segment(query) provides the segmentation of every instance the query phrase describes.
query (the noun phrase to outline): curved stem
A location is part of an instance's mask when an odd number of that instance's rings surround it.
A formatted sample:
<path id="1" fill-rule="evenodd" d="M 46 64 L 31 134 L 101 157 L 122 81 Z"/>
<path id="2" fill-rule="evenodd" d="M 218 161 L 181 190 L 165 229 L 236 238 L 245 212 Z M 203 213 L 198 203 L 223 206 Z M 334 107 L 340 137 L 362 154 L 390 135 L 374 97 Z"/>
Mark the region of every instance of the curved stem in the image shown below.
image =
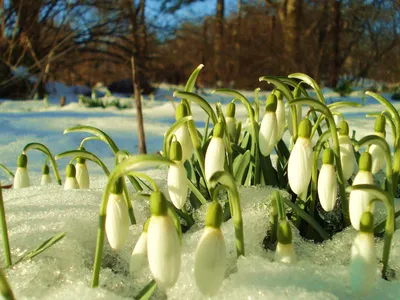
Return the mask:
<path id="1" fill-rule="evenodd" d="M 390 194 L 384 191 L 378 187 L 374 185 L 363 184 L 361 185 L 354 185 L 348 188 L 349 191 L 360 190 L 373 194 L 377 198 L 384 202 L 387 210 L 387 216 L 385 228 L 384 243 L 383 253 L 382 258 L 383 267 L 382 272 L 382 278 L 386 278 L 386 270 L 387 272 L 392 237 L 395 230 L 395 217 L 393 204 L 393 200 Z"/>
<path id="2" fill-rule="evenodd" d="M 12 265 L 12 260 L 11 256 L 9 239 L 8 234 L 8 233 L 5 210 L 2 192 L 1 183 L 0 184 L 0 216 L 1 232 L 3 247 L 4 257 L 6 269 Z"/>
<path id="3" fill-rule="evenodd" d="M 1 169 L 9 176 L 13 178 L 14 178 L 14 175 L 12 171 L 8 169 L 5 165 L 1 164 L 0 165 L 0 169 Z"/>
<path id="4" fill-rule="evenodd" d="M 140 172 L 135 171 L 133 172 L 128 173 L 131 174 L 143 179 L 149 182 L 153 189 L 153 191 L 157 191 L 158 189 L 158 188 L 154 180 L 149 176 L 145 174 Z"/>
<path id="5" fill-rule="evenodd" d="M 49 149 L 44 145 L 40 143 L 30 143 L 26 145 L 23 150 L 23 153 L 27 153 L 28 150 L 33 149 L 40 151 L 45 154 L 50 161 L 52 165 L 54 172 L 56 178 L 59 185 L 62 185 L 62 182 L 55 159 Z"/>
<path id="6" fill-rule="evenodd" d="M 319 86 L 315 81 L 314 79 L 313 79 L 309 76 L 303 73 L 293 73 L 287 76 L 290 78 L 295 78 L 303 81 L 313 88 L 316 91 L 317 95 L 318 98 L 320 102 L 325 104 L 325 100 L 322 92 Z"/>
<path id="7" fill-rule="evenodd" d="M 83 147 L 85 142 L 92 140 L 101 140 L 101 138 L 97 136 L 91 136 L 87 137 L 83 139 L 82 140 L 80 144 L 80 147 Z"/>
<path id="8" fill-rule="evenodd" d="M 227 124 L 226 125 L 226 120 L 223 113 L 222 108 L 220 103 L 216 103 L 216 108 L 220 121 L 223 123 L 224 127 L 224 138 L 226 150 L 227 151 L 228 161 L 229 172 L 232 174 L 233 174 L 233 153 L 231 145 L 230 137 Z"/>

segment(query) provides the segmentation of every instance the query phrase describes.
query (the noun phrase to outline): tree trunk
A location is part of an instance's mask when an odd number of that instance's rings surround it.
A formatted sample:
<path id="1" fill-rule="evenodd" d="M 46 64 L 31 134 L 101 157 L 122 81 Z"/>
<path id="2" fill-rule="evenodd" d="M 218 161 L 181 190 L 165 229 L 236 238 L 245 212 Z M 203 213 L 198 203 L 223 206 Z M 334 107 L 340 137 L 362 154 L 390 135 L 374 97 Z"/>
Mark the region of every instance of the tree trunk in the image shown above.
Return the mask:
<path id="1" fill-rule="evenodd" d="M 340 60 L 340 51 L 339 47 L 340 41 L 340 31 L 341 9 L 341 0 L 330 0 L 330 5 L 331 15 L 333 16 L 332 31 L 332 55 L 330 72 L 329 81 L 329 85 L 332 87 L 336 87 L 339 78 L 340 68 L 341 63 Z"/>
<path id="2" fill-rule="evenodd" d="M 240 71 L 241 67 L 240 62 L 240 42 L 241 22 L 241 17 L 242 1 L 238 0 L 237 7 L 238 5 L 237 12 L 237 22 L 235 27 L 234 28 L 233 32 L 233 36 L 235 51 L 235 61 L 233 61 L 233 67 L 234 71 L 233 74 L 233 78 L 235 78 L 235 80 L 239 79 L 240 75 Z"/>
<path id="3" fill-rule="evenodd" d="M 215 35 L 214 46 L 215 57 L 214 60 L 214 65 L 216 77 L 215 77 L 217 86 L 222 79 L 222 73 L 223 75 L 222 66 L 222 60 L 221 55 L 222 57 L 223 37 L 223 32 L 224 10 L 224 0 L 217 0 L 216 15 Z"/>
<path id="4" fill-rule="evenodd" d="M 145 21 L 145 8 L 146 2 L 145 0 L 141 0 L 140 2 L 139 11 L 139 32 L 138 37 L 139 35 L 139 42 L 138 40 L 139 46 L 139 55 L 142 57 L 146 57 L 147 53 L 147 31 Z"/>
<path id="5" fill-rule="evenodd" d="M 131 56 L 132 79 L 132 80 L 134 91 L 134 95 L 136 107 L 137 127 L 138 137 L 139 151 L 142 155 L 147 153 L 145 137 L 144 126 L 142 110 L 141 96 L 140 91 L 140 87 L 138 81 L 136 77 L 136 68 L 135 64 L 134 55 Z"/>

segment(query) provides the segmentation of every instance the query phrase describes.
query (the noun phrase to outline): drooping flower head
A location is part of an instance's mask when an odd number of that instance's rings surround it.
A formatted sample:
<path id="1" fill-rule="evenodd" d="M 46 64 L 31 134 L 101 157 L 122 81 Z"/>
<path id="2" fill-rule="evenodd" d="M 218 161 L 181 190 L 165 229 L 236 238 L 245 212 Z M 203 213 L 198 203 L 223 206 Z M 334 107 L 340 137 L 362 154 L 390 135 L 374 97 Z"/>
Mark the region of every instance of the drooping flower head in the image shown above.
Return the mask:
<path id="1" fill-rule="evenodd" d="M 80 188 L 78 183 L 76 179 L 76 170 L 74 165 L 72 164 L 68 164 L 66 167 L 66 178 L 64 186 L 64 190 L 77 189 L 79 189 Z"/>
<path id="2" fill-rule="evenodd" d="M 170 149 L 170 159 L 177 163 L 169 167 L 167 183 L 169 195 L 173 204 L 179 209 L 182 209 L 185 204 L 187 197 L 188 186 L 187 181 L 187 177 L 186 170 L 183 164 L 182 157 L 182 147 L 178 141 L 172 141 Z"/>
<path id="3" fill-rule="evenodd" d="M 324 210 L 328 212 L 332 210 L 336 204 L 337 192 L 337 185 L 336 174 L 334 166 L 333 167 L 334 161 L 334 154 L 332 149 L 328 148 L 324 150 L 322 158 L 322 166 L 319 174 L 318 181 L 318 195 L 321 205 Z"/>
<path id="4" fill-rule="evenodd" d="M 143 226 L 143 230 L 133 250 L 130 261 L 130 273 L 132 274 L 141 269 L 147 264 L 147 249 L 148 231 L 148 227 L 150 222 L 150 218 L 148 218 L 145 222 Z"/>
<path id="5" fill-rule="evenodd" d="M 172 219 L 168 214 L 168 205 L 164 195 L 161 192 L 157 191 L 151 194 L 150 199 L 150 205 L 151 217 L 148 229 L 147 244 L 147 253 L 150 270 L 155 280 L 160 287 L 165 288 L 170 288 L 175 284 L 179 276 L 181 261 L 181 246 L 178 234 Z"/>
<path id="6" fill-rule="evenodd" d="M 298 137 L 290 155 L 288 163 L 288 178 L 290 186 L 293 192 L 298 195 L 303 193 L 307 191 L 308 186 L 311 179 L 312 165 L 312 152 L 313 154 L 311 139 L 310 141 L 311 129 L 311 124 L 310 120 L 306 118 L 301 121 L 299 127 L 299 137 Z"/>
<path id="7" fill-rule="evenodd" d="M 372 204 L 370 206 L 370 201 L 375 197 L 369 192 L 360 190 L 355 190 L 350 192 L 349 201 L 349 214 L 351 223 L 353 227 L 357 230 L 359 230 L 360 222 L 361 217 L 364 212 L 368 211 L 369 204 L 372 212 L 375 206 Z M 374 184 L 373 177 L 371 172 L 372 162 L 372 158 L 369 152 L 363 152 L 359 160 L 359 171 L 355 177 L 352 185 L 365 184 Z"/>
<path id="8" fill-rule="evenodd" d="M 372 165 L 371 170 L 372 174 L 376 174 L 378 171 L 382 169 L 385 164 L 385 155 L 384 151 L 380 146 L 373 144 L 371 144 L 368 151 L 371 154 L 372 158 Z M 374 129 L 374 134 L 380 137 L 385 138 L 386 134 L 385 126 L 386 124 L 386 119 L 384 115 L 379 115 L 376 119 Z"/>
<path id="9" fill-rule="evenodd" d="M 237 124 L 235 116 L 235 109 L 236 107 L 234 102 L 230 102 L 227 107 L 226 117 L 225 119 L 228 132 L 229 133 L 230 139 L 232 142 L 236 143 L 237 139 Z"/>
<path id="10" fill-rule="evenodd" d="M 79 185 L 81 189 L 88 189 L 90 185 L 90 182 L 88 169 L 86 163 L 86 159 L 78 157 L 76 160 L 76 178 Z M 80 147 L 79 150 L 85 150 L 85 148 L 84 147 Z"/>
<path id="11" fill-rule="evenodd" d="M 286 116 L 285 107 L 282 94 L 279 90 L 275 90 L 275 94 L 277 98 L 276 118 L 277 120 L 277 133 L 276 137 L 277 139 L 277 143 L 282 138 L 285 128 Z"/>
<path id="12" fill-rule="evenodd" d="M 187 124 L 184 124 L 176 130 L 175 135 L 177 139 L 181 145 L 182 149 L 182 161 L 184 162 L 189 159 L 192 155 L 193 151 L 193 146 L 191 138 Z M 182 102 L 177 106 L 176 111 L 176 119 L 177 121 L 184 117 L 188 116 L 189 114 L 187 103 L 186 101 L 182 100 Z"/>
<path id="13" fill-rule="evenodd" d="M 352 246 L 351 251 L 350 271 L 351 287 L 354 292 L 360 296 L 365 296 L 371 289 L 376 279 L 377 263 L 376 250 L 374 242 L 373 219 L 373 214 L 370 212 L 364 212 L 360 220 L 359 228 L 359 232 Z"/>
<path id="14" fill-rule="evenodd" d="M 344 119 L 340 124 L 339 139 L 340 153 L 341 165 L 343 172 L 343 179 L 348 180 L 353 173 L 356 161 L 355 158 L 352 142 L 349 136 L 349 127 L 347 122 Z"/>
<path id="15" fill-rule="evenodd" d="M 213 136 L 208 146 L 207 151 L 205 157 L 205 172 L 206 180 L 209 181 L 211 177 L 215 172 L 224 170 L 225 156 L 225 146 L 223 138 L 224 134 L 224 126 L 222 122 L 218 122 L 215 126 L 213 130 Z"/>
<path id="16" fill-rule="evenodd" d="M 278 228 L 277 235 L 278 241 L 274 258 L 276 262 L 291 263 L 295 263 L 297 260 L 294 250 L 292 242 L 292 232 L 288 221 L 284 220 L 279 223 Z"/>
<path id="17" fill-rule="evenodd" d="M 28 159 L 26 155 L 27 154 L 22 154 L 18 156 L 17 163 L 17 169 L 14 177 L 13 188 L 16 189 L 25 188 L 30 186 L 30 181 L 28 173 L 27 166 Z"/>
<path id="18" fill-rule="evenodd" d="M 117 250 L 121 248 L 124 244 L 127 238 L 129 231 L 129 225 L 130 223 L 127 204 L 123 196 L 123 183 L 122 178 L 119 178 L 114 186 L 112 186 L 107 205 L 106 216 L 106 233 L 108 241 L 112 249 Z"/>
<path id="19" fill-rule="evenodd" d="M 260 151 L 263 156 L 269 156 L 277 142 L 278 127 L 276 113 L 278 99 L 274 94 L 270 94 L 267 99 L 265 113 L 262 120 L 259 132 L 259 143 Z"/>
<path id="20" fill-rule="evenodd" d="M 48 163 L 45 163 L 42 168 L 41 185 L 43 186 L 51 183 L 51 178 L 49 172 L 50 172 L 49 167 L 47 164 Z"/>
<path id="21" fill-rule="evenodd" d="M 223 217 L 223 211 L 221 206 L 217 201 L 213 201 L 208 207 L 206 219 L 206 226 L 203 233 L 196 250 L 194 272 L 196 284 L 202 294 L 210 297 L 214 296 L 219 290 L 225 274 L 226 268 L 226 244 L 221 229 L 220 229 Z"/>

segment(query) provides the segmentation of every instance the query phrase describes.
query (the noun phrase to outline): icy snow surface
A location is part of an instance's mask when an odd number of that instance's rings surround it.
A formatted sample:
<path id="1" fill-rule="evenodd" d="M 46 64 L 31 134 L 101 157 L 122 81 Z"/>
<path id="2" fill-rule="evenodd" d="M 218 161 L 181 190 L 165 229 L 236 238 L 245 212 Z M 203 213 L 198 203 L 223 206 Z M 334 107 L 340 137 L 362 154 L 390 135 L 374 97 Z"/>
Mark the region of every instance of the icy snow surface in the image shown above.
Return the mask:
<path id="1" fill-rule="evenodd" d="M 131 299 L 152 279 L 148 267 L 131 276 L 129 272 L 129 259 L 136 241 L 141 233 L 143 221 L 149 216 L 148 200 L 132 195 L 138 225 L 131 226 L 128 241 L 120 251 L 114 251 L 105 243 L 99 288 L 91 290 L 90 285 L 97 232 L 99 205 L 106 178 L 99 167 L 88 161 L 91 178 L 91 189 L 67 191 L 54 184 L 47 187 L 39 187 L 40 170 L 45 156 L 33 149 L 28 154 L 29 160 L 28 166 L 33 186 L 22 190 L 3 190 L 9 230 L 12 256 L 14 261 L 58 232 L 66 232 L 66 237 L 48 250 L 31 260 L 20 263 L 6 273 L 17 299 Z M 222 229 L 227 242 L 229 254 L 226 277 L 215 299 L 354 299 L 358 297 L 350 291 L 348 266 L 351 244 L 357 232 L 350 228 L 338 234 L 330 241 L 317 245 L 302 240 L 293 227 L 294 243 L 299 262 L 295 265 L 284 265 L 273 262 L 273 253 L 263 250 L 261 244 L 267 230 L 271 189 L 258 187 L 248 188 L 240 187 L 245 235 L 246 257 L 240 257 L 237 264 L 232 221 L 223 224 Z M 15 172 L 17 157 L 28 142 L 40 142 L 46 144 L 54 154 L 77 148 L 85 133 L 70 133 L 62 136 L 63 129 L 74 125 L 83 124 L 98 127 L 110 135 L 121 149 L 126 149 L 132 153 L 137 153 L 137 127 L 134 109 L 120 110 L 115 109 L 83 108 L 78 106 L 75 91 L 55 84 L 54 89 L 57 93 L 50 96 L 50 106 L 46 108 L 42 101 L 3 101 L 0 105 L 0 161 Z M 195 216 L 197 223 L 183 236 L 182 267 L 178 282 L 172 289 L 165 291 L 168 299 L 203 299 L 195 285 L 193 271 L 195 250 L 203 229 L 206 207 L 202 207 Z M 163 134 L 174 121 L 174 107 L 164 96 L 171 96 L 176 87 L 162 85 L 153 102 L 144 103 L 145 130 L 149 153 L 154 153 L 162 148 Z M 382 106 L 371 98 L 367 98 L 365 108 L 339 108 L 349 122 L 350 130 L 356 130 L 358 138 L 373 132 L 374 118 L 365 118 L 365 114 L 382 110 Z M 398 299 L 400 292 L 400 282 L 396 279 L 390 283 L 381 279 L 377 268 L 377 281 L 367 299 Z M 90 141 L 85 144 L 87 149 L 103 159 L 111 170 L 113 162 L 112 151 L 100 141 Z M 400 274 L 400 231 L 394 234 L 390 258 L 390 267 Z M 159 184 L 162 190 L 166 190 L 166 170 L 162 168 L 147 171 Z M 212 95 L 206 90 L 203 97 L 213 104 L 221 100 L 224 110 L 230 98 Z M 199 107 L 194 105 L 192 109 L 199 129 L 205 125 L 205 115 Z M 336 93 L 325 89 L 328 101 L 362 101 L 359 95 L 338 100 Z M 242 105 L 237 104 L 237 116 L 243 123 L 246 119 L 246 112 Z M 60 93 L 67 95 L 67 105 L 62 108 L 57 106 Z M 60 171 L 64 177 L 64 168 L 69 159 L 59 161 Z M 378 260 L 382 252 L 382 242 L 377 240 Z M 163 291 L 157 291 L 154 298 L 165 299 Z M 4 185 L 11 181 L 2 173 L 0 177 Z M 246 97 L 253 98 L 253 92 L 242 91 Z M 391 131 L 388 127 L 388 141 L 392 143 Z M 264 98 L 268 93 L 262 92 L 259 97 Z M 288 132 L 284 137 L 288 142 Z M 394 102 L 397 109 L 400 105 Z"/>

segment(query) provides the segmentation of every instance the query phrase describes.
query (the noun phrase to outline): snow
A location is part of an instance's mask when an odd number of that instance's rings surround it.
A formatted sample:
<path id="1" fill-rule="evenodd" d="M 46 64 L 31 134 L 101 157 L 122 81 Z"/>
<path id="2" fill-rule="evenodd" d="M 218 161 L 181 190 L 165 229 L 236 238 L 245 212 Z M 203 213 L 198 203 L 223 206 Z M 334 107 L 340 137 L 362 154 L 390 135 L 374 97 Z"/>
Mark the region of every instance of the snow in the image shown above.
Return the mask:
<path id="1" fill-rule="evenodd" d="M 21 262 L 5 272 L 17 299 L 132 299 L 152 278 L 147 266 L 137 274 L 129 275 L 129 259 L 134 246 L 141 233 L 143 221 L 149 216 L 148 199 L 132 194 L 133 204 L 138 225 L 131 225 L 127 244 L 119 251 L 114 251 L 105 243 L 99 288 L 91 289 L 90 285 L 97 232 L 99 206 L 106 178 L 98 166 L 88 161 L 91 183 L 91 189 L 65 191 L 56 184 L 44 187 L 39 186 L 41 168 L 45 158 L 42 153 L 32 150 L 28 154 L 28 167 L 33 187 L 19 190 L 3 190 L 13 261 L 59 232 L 66 232 L 66 237 L 46 251 L 31 260 Z M 293 241 L 299 263 L 292 265 L 285 265 L 273 262 L 273 253 L 262 248 L 262 241 L 268 228 L 271 187 L 239 187 L 242 202 L 246 255 L 236 260 L 235 241 L 232 220 L 223 224 L 222 229 L 227 243 L 228 261 L 226 277 L 215 299 L 348 299 L 357 298 L 350 289 L 349 270 L 350 249 L 357 232 L 351 228 L 335 235 L 332 240 L 319 244 L 304 241 L 293 226 Z M 47 109 L 42 101 L 3 101 L 0 105 L 0 152 L 1 162 L 15 172 L 17 157 L 28 142 L 39 142 L 47 145 L 54 155 L 67 150 L 76 149 L 82 139 L 89 135 L 84 133 L 70 133 L 62 135 L 64 129 L 78 124 L 82 124 L 98 127 L 111 136 L 120 148 L 137 154 L 137 129 L 135 108 L 120 110 L 113 108 L 85 108 L 78 105 L 76 95 L 82 91 L 59 84 L 54 84 L 54 93 L 50 95 L 50 105 Z M 169 299 L 203 299 L 195 284 L 193 271 L 194 263 L 194 252 L 202 233 L 206 207 L 202 207 L 195 215 L 196 224 L 183 235 L 181 273 L 176 285 L 165 292 Z M 154 153 L 162 148 L 163 134 L 174 121 L 174 107 L 165 96 L 171 96 L 176 87 L 162 84 L 153 101 L 144 98 L 144 115 L 148 152 Z M 365 118 L 366 113 L 382 111 L 383 107 L 369 97 L 364 108 L 339 108 L 349 122 L 350 130 L 356 130 L 358 138 L 373 132 L 374 118 Z M 377 268 L 376 283 L 366 299 L 398 299 L 400 284 L 398 279 L 388 282 L 381 279 Z M 111 170 L 114 162 L 111 150 L 101 141 L 87 141 L 85 148 L 103 159 Z M 394 233 L 389 266 L 400 274 L 400 231 Z M 166 168 L 145 171 L 157 182 L 162 191 L 166 191 Z M 214 106 L 220 100 L 225 111 L 230 98 L 212 95 L 207 88 L 202 96 Z M 193 105 L 193 113 L 200 132 L 205 122 L 205 114 L 197 105 Z M 236 111 L 237 118 L 245 122 L 247 113 L 239 102 Z M 62 108 L 57 105 L 60 94 L 66 95 L 68 104 Z M 330 90 L 323 89 L 331 101 L 339 101 L 338 96 Z M 68 158 L 58 161 L 63 179 Z M 376 240 L 378 258 L 381 257 L 383 244 L 381 240 Z M 357 94 L 340 101 L 363 101 Z M 155 299 L 165 299 L 163 291 L 156 290 Z M 4 184 L 11 182 L 2 172 L 0 178 Z M 252 99 L 253 92 L 244 90 L 245 95 Z M 260 92 L 260 99 L 264 99 L 269 92 Z M 377 215 L 383 215 L 382 206 L 378 206 Z M 387 128 L 388 136 L 391 144 L 391 130 Z M 396 108 L 400 109 L 400 103 L 393 102 Z M 285 133 L 284 140 L 290 137 Z"/>

